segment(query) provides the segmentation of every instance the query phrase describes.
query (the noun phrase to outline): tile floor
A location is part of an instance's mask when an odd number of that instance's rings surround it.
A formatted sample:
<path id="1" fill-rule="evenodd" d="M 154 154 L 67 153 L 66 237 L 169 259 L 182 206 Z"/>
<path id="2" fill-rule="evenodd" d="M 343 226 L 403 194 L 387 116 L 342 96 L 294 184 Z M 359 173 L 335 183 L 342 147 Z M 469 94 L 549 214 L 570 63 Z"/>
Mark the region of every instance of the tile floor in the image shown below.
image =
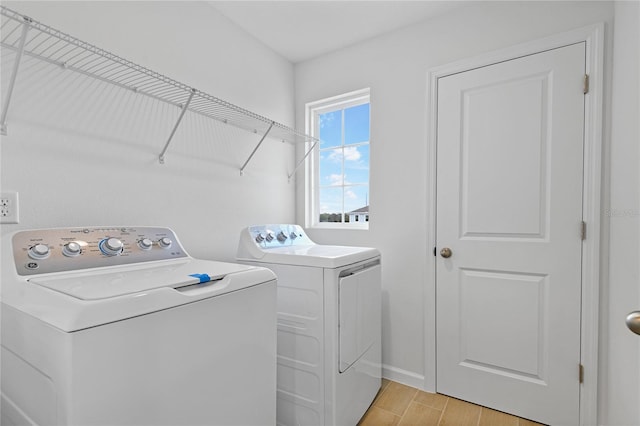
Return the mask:
<path id="1" fill-rule="evenodd" d="M 398 383 L 383 379 L 382 387 L 372 405 L 361 420 L 359 426 L 470 426 L 542 426 L 537 423 L 439 394 L 432 394 L 407 386 Z"/>

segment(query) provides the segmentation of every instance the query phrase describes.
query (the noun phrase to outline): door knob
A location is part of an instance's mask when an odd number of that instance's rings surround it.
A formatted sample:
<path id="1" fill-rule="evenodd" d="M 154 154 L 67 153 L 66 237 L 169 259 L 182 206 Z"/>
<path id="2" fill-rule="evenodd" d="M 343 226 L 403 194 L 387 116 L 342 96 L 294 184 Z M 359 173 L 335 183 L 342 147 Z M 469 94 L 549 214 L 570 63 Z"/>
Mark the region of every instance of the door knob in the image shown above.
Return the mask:
<path id="1" fill-rule="evenodd" d="M 633 311 L 628 315 L 626 319 L 626 323 L 629 329 L 634 333 L 640 335 L 640 311 Z"/>
<path id="2" fill-rule="evenodd" d="M 442 249 L 441 249 L 440 253 L 443 258 L 447 258 L 451 257 L 452 253 L 451 249 L 446 247 Z"/>

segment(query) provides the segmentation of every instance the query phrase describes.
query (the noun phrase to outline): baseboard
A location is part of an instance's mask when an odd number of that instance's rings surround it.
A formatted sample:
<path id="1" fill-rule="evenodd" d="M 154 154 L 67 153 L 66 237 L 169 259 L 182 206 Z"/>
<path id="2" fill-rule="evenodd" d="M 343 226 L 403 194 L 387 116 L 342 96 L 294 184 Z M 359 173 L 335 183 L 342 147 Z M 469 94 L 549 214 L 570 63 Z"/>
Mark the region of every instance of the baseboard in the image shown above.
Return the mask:
<path id="1" fill-rule="evenodd" d="M 405 370 L 395 367 L 384 364 L 382 366 L 382 377 L 389 380 L 396 382 L 419 389 L 424 390 L 424 376 Z"/>

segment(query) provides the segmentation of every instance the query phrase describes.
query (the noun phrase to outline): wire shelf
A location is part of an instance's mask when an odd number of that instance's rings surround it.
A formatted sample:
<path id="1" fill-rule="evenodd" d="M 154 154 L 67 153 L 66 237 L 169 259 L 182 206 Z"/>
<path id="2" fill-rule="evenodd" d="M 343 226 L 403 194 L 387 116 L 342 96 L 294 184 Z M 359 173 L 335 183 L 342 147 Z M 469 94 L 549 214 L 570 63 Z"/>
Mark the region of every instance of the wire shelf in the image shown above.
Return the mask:
<path id="1" fill-rule="evenodd" d="M 160 163 L 164 161 L 164 154 L 185 112 L 189 111 L 245 130 L 262 136 L 262 138 L 241 169 L 241 173 L 267 136 L 284 142 L 295 143 L 310 142 L 314 148 L 318 140 L 304 133 L 201 91 L 142 66 L 34 20 L 4 6 L 0 6 L 1 23 L 0 28 L 0 45 L 4 48 L 15 50 L 17 54 L 11 83 L 2 113 L 2 128 L 6 131 L 6 115 L 21 55 L 26 55 L 61 67 L 173 105 L 183 110 L 160 156 Z M 289 176 L 290 178 L 303 161 L 301 160 Z"/>

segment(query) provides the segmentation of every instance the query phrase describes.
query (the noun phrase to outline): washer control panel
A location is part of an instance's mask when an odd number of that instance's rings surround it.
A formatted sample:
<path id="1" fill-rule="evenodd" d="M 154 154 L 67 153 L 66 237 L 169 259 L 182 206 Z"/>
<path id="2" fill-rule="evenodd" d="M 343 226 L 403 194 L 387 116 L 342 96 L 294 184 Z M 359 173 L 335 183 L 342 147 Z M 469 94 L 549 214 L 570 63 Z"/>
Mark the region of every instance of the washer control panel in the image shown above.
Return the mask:
<path id="1" fill-rule="evenodd" d="M 269 225 L 262 225 L 252 226 L 248 228 L 250 234 L 255 244 L 260 248 L 265 249 L 286 246 L 292 246 L 296 245 L 301 246 L 315 245 L 315 243 L 310 239 L 299 225 L 289 224 L 271 224 Z"/>
<path id="2" fill-rule="evenodd" d="M 62 228 L 19 231 L 12 238 L 13 251 L 16 268 L 19 275 L 29 275 L 45 273 L 79 270 L 98 267 L 103 267 L 169 259 L 188 257 L 171 229 L 157 227 L 98 227 L 94 228 Z"/>

